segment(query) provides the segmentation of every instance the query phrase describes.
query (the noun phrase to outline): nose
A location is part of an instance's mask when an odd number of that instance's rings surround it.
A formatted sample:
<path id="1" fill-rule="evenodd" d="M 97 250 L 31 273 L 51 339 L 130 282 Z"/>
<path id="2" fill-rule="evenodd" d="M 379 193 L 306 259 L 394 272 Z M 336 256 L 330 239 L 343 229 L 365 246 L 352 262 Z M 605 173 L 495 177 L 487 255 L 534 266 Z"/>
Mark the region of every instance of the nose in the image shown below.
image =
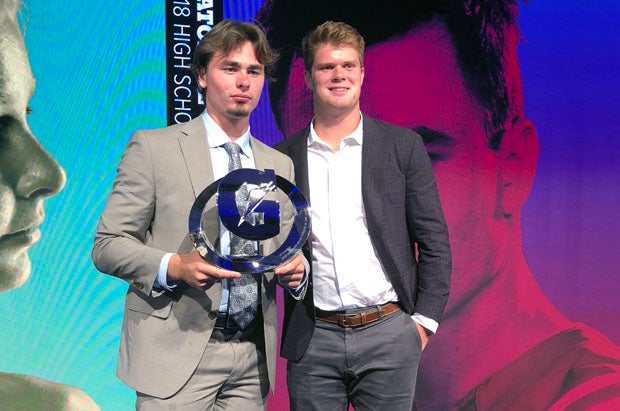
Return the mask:
<path id="1" fill-rule="evenodd" d="M 237 80 L 238 88 L 244 90 L 250 89 L 249 88 L 250 84 L 249 75 L 247 72 L 240 70 L 238 74 Z"/>
<path id="2" fill-rule="evenodd" d="M 25 198 L 48 197 L 55 195 L 63 188 L 66 181 L 66 175 L 64 170 L 54 158 L 35 140 L 33 140 L 31 149 L 27 160 L 20 165 L 21 171 L 15 187 L 17 195 Z"/>
<path id="3" fill-rule="evenodd" d="M 4 139 L 7 144 L 0 146 L 1 171 L 4 178 L 13 185 L 16 196 L 26 199 L 42 198 L 55 195 L 63 188 L 66 181 L 66 173 L 55 159 L 50 155 L 29 130 L 16 120 L 9 120 L 7 124 L 1 124 L 0 128 Z"/>
<path id="4" fill-rule="evenodd" d="M 332 79 L 335 81 L 342 80 L 344 77 L 344 70 L 343 68 L 339 66 L 335 66 L 333 70 L 333 75 Z"/>

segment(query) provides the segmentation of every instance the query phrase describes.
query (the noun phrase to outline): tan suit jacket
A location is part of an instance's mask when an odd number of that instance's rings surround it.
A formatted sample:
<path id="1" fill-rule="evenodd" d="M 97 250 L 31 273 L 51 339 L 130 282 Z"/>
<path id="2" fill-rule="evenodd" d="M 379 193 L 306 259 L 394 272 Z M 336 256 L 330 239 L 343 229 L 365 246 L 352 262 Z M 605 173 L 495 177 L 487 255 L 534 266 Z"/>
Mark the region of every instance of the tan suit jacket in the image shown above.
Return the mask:
<path id="1" fill-rule="evenodd" d="M 220 304 L 222 288 L 220 282 L 213 285 L 206 293 L 192 288 L 186 288 L 177 300 L 153 289 L 161 259 L 166 252 L 187 253 L 194 250 L 188 236 L 188 218 L 190 209 L 196 197 L 214 180 L 206 132 L 202 118 L 197 118 L 187 123 L 154 130 L 138 131 L 132 136 L 119 166 L 113 189 L 100 219 L 92 253 L 93 262 L 100 271 L 121 278 L 130 284 L 126 299 L 117 372 L 118 378 L 137 391 L 158 397 L 168 397 L 176 393 L 189 379 L 199 362 L 209 340 Z M 275 359 L 277 327 L 275 301 L 276 281 L 272 273 L 265 273 L 262 282 L 262 304 L 266 353 L 270 384 L 273 390 L 275 378 Z M 293 165 L 289 158 L 252 138 L 251 143 L 257 169 L 274 169 L 276 174 L 294 182 Z M 263 243 L 265 254 L 273 249 L 272 241 L 268 240 Z"/>

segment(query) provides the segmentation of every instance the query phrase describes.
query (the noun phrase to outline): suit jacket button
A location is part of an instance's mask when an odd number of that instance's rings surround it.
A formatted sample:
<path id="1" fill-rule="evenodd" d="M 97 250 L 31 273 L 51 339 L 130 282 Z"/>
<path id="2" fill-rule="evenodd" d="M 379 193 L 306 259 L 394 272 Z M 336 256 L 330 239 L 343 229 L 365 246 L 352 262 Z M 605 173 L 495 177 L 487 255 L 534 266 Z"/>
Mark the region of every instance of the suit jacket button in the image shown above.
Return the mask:
<path id="1" fill-rule="evenodd" d="M 211 311 L 208 313 L 208 317 L 211 319 L 215 319 L 216 318 L 218 314 L 217 311 Z"/>

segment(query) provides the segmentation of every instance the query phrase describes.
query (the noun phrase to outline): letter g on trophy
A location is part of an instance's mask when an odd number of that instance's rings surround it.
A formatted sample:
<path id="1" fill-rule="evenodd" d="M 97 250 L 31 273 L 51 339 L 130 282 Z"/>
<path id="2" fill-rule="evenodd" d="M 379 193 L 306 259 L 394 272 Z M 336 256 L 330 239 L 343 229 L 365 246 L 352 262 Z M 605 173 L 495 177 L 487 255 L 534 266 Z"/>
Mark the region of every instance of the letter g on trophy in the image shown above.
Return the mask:
<path id="1" fill-rule="evenodd" d="M 224 268 L 245 273 L 257 273 L 271 270 L 294 256 L 301 248 L 308 238 L 311 228 L 311 223 L 307 200 L 298 188 L 284 178 L 275 174 L 274 170 L 242 169 L 232 171 L 224 177 L 212 183 L 198 195 L 190 211 L 189 220 L 189 235 L 196 249 L 205 260 Z M 221 241 L 226 230 L 243 239 L 253 242 L 255 253 L 233 255 L 220 252 Z"/>

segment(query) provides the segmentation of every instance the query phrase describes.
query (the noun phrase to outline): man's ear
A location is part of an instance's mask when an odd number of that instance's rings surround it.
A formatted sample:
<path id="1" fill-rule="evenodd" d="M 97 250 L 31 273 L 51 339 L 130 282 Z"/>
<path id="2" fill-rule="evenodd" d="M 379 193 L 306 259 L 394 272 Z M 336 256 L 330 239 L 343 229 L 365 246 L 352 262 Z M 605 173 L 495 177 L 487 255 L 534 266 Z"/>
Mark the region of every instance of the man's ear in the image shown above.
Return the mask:
<path id="1" fill-rule="evenodd" d="M 536 130 L 531 120 L 518 118 L 505 132 L 501 141 L 497 154 L 498 158 L 500 182 L 500 198 L 503 214 L 508 217 L 519 211 L 525 202 L 529 194 L 534 177 L 539 149 L 539 143 Z"/>
<path id="2" fill-rule="evenodd" d="M 197 77 L 199 77 L 197 79 L 200 86 L 203 90 L 206 90 L 207 89 L 206 70 L 203 68 L 201 68 Z"/>
<path id="3" fill-rule="evenodd" d="M 313 89 L 312 84 L 311 73 L 305 70 L 304 71 L 304 81 L 307 88 L 311 90 Z"/>

